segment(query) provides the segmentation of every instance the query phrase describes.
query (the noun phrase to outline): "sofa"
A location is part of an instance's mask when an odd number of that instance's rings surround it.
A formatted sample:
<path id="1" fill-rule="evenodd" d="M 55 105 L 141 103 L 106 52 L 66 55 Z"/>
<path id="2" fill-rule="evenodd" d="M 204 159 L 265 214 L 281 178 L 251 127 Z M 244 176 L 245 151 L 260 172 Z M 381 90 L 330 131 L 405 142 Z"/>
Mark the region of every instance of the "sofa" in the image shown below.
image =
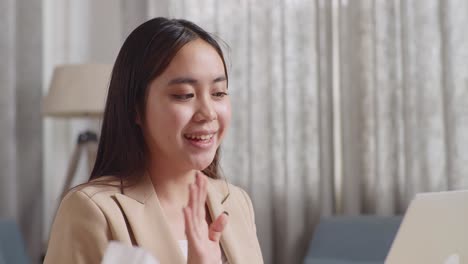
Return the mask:
<path id="1" fill-rule="evenodd" d="M 8 264 L 12 263 L 17 264 L 27 264 L 31 262 L 27 254 L 25 249 L 24 242 L 19 229 L 15 222 L 11 220 L 4 219 L 0 219 L 0 264 Z"/>
<path id="2" fill-rule="evenodd" d="M 316 229 L 303 264 L 383 264 L 392 244 L 402 220 L 402 216 L 380 217 L 382 216 L 336 216 L 321 219 Z"/>

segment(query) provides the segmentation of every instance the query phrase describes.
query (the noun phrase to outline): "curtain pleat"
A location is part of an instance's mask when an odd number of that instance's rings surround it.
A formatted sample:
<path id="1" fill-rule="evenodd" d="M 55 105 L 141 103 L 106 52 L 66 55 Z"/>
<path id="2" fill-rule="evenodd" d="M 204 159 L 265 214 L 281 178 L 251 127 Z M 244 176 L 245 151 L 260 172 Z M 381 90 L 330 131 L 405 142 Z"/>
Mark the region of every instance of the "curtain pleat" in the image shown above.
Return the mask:
<path id="1" fill-rule="evenodd" d="M 266 263 L 301 263 L 319 217 L 339 214 L 351 215 L 368 214 L 387 215 L 402 214 L 416 193 L 424 191 L 438 191 L 468 188 L 468 36 L 465 32 L 468 21 L 468 3 L 463 0 L 438 0 L 416 1 L 393 0 L 331 1 L 283 0 L 261 1 L 239 0 L 157 0 L 133 1 L 121 0 L 114 17 L 121 40 L 138 24 L 156 15 L 160 15 L 191 20 L 222 39 L 229 71 L 229 91 L 233 107 L 232 124 L 222 147 L 222 168 L 229 181 L 244 188 L 252 198 L 256 215 L 257 230 Z M 91 48 L 99 44 L 92 41 L 88 46 L 92 51 L 80 50 L 65 33 L 61 38 L 69 47 L 58 49 L 57 61 L 79 61 L 78 54 L 99 59 L 102 53 L 93 53 Z M 2 116 L 11 126 L 16 112 L 12 110 Z M 14 147 L 5 142 L 8 148 L 0 150 L 4 157 L 10 157 Z M 11 174 L 16 172 L 7 159 L 1 159 Z M 10 102 L 2 101 L 1 107 L 11 109 Z M 3 135 L 13 136 L 9 130 L 0 130 Z M 9 86 L 4 91 L 13 95 L 14 91 Z M 16 185 L 10 177 L 6 184 Z M 106 52 L 100 60 L 109 60 Z M 50 144 L 50 130 L 45 143 Z M 49 154 L 46 164 L 52 162 Z"/>
<path id="2" fill-rule="evenodd" d="M 43 206 L 41 198 L 43 194 L 42 183 L 42 120 L 40 111 L 42 76 L 42 25 L 41 2 L 35 2 L 6 0 L 0 2 L 0 31 L 3 35 L 0 39 L 0 57 L 2 61 L 0 68 L 0 186 L 0 218 L 12 220 L 18 225 L 26 242 L 26 249 L 33 260 L 38 260 L 41 248 Z"/>

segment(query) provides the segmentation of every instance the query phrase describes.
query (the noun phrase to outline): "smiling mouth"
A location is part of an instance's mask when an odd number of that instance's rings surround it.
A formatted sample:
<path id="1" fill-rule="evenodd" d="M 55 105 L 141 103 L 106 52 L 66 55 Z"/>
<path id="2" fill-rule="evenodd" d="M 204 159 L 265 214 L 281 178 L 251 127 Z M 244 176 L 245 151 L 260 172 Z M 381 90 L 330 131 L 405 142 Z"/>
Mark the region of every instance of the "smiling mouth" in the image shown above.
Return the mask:
<path id="1" fill-rule="evenodd" d="M 184 137 L 189 140 L 200 142 L 206 142 L 211 140 L 215 134 L 216 133 L 213 133 L 209 134 L 197 134 L 199 135 L 191 134 L 184 134 Z"/>

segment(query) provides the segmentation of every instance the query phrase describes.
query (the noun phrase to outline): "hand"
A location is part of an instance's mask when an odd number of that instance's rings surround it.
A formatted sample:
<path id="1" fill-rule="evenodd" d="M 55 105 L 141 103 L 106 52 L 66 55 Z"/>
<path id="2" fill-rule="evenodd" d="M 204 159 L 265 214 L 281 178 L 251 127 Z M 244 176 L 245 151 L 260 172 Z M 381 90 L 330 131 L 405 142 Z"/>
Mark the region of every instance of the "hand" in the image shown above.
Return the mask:
<path id="1" fill-rule="evenodd" d="M 220 242 L 221 235 L 228 221 L 228 216 L 224 213 L 219 216 L 208 226 L 206 219 L 206 214 L 205 205 L 207 194 L 207 183 L 208 181 L 207 176 L 197 171 L 195 183 L 189 185 L 189 201 L 187 206 L 183 209 L 185 221 L 185 231 L 188 241 L 188 255 L 187 264 L 221 264 L 221 250 L 219 240 Z"/>

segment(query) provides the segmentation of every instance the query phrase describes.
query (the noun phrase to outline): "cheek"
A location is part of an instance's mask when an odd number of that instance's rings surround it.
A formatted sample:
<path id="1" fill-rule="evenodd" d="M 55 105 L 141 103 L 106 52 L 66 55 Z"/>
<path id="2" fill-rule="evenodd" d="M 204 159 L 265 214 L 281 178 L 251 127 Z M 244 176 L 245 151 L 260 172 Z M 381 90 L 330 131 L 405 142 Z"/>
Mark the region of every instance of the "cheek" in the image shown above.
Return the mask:
<path id="1" fill-rule="evenodd" d="M 193 113 L 191 108 L 178 105 L 167 105 L 158 109 L 154 109 L 154 118 L 153 122 L 157 124 L 154 128 L 157 131 L 164 131 L 166 137 L 176 136 L 190 121 L 192 117 Z"/>
<path id="2" fill-rule="evenodd" d="M 229 127 L 231 118 L 231 105 L 229 100 L 226 100 L 226 101 L 219 104 L 217 108 L 218 118 L 220 123 L 223 127 L 224 131 L 225 130 Z"/>
<path id="3" fill-rule="evenodd" d="M 150 110 L 148 109 L 151 113 L 148 112 L 146 120 L 147 123 L 151 129 L 151 134 L 161 140 L 170 140 L 178 135 L 187 123 L 190 122 L 191 116 L 191 110 L 183 107 L 172 106 L 170 105 L 166 105 L 163 107 L 156 107 Z"/>

